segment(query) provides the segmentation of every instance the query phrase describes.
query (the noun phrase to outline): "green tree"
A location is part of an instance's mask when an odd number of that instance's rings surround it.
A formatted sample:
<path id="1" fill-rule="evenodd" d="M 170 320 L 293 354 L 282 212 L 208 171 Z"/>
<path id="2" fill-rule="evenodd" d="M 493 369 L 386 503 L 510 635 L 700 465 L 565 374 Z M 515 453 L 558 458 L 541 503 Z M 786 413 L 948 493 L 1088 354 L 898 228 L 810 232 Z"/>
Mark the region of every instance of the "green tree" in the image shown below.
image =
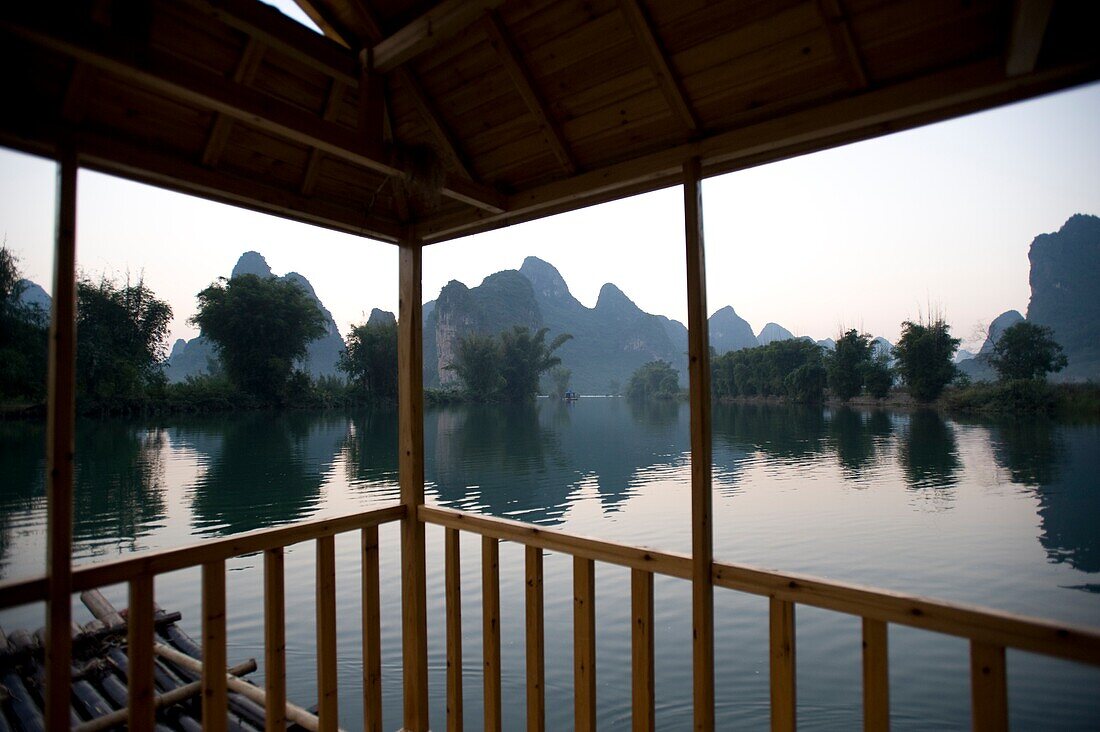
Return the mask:
<path id="1" fill-rule="evenodd" d="M 961 339 L 951 337 L 949 327 L 941 317 L 934 321 L 917 323 L 910 321 L 903 322 L 901 337 L 893 350 L 898 363 L 898 370 L 913 397 L 921 402 L 930 402 L 935 400 L 955 377 L 957 371 L 952 360 Z"/>
<path id="2" fill-rule="evenodd" d="M 1053 329 L 1025 321 L 1021 321 L 1003 331 L 994 346 L 989 362 L 1002 379 L 1036 379 L 1045 377 L 1049 373 L 1061 371 L 1069 363 L 1061 346 L 1053 339 Z"/>
<path id="3" fill-rule="evenodd" d="M 476 400 L 491 400 L 497 397 L 503 389 L 504 385 L 501 364 L 501 354 L 499 346 L 494 338 L 478 334 L 472 334 L 461 339 L 458 344 L 454 361 L 444 368 L 455 372 L 462 382 L 467 396 Z"/>
<path id="4" fill-rule="evenodd" d="M 854 329 L 850 329 L 837 339 L 835 349 L 827 360 L 828 386 L 833 396 L 846 401 L 860 394 L 862 390 L 867 367 L 871 362 L 871 335 L 860 334 Z"/>
<path id="5" fill-rule="evenodd" d="M 726 353 L 712 360 L 712 395 L 717 398 L 764 396 L 781 396 L 797 401 L 820 401 L 821 394 L 816 385 L 819 380 L 824 389 L 825 377 L 821 346 L 802 339 L 792 339 Z"/>
<path id="6" fill-rule="evenodd" d="M 792 401 L 803 403 L 816 403 L 822 400 L 827 378 L 826 369 L 820 362 L 803 364 L 792 371 L 784 378 L 784 383 L 786 395 Z"/>
<path id="7" fill-rule="evenodd" d="M 135 285 L 128 282 L 121 286 L 103 276 L 98 282 L 82 277 L 77 283 L 77 335 L 76 378 L 78 395 L 101 404 L 112 400 L 141 398 L 166 383 L 162 368 L 167 356 L 168 327 L 172 317 L 172 308 L 139 279 Z"/>
<path id="8" fill-rule="evenodd" d="M 571 377 L 572 373 L 570 369 L 561 366 L 557 366 L 550 371 L 550 375 L 554 383 L 554 389 L 553 394 L 559 397 L 564 396 L 569 390 Z"/>
<path id="9" fill-rule="evenodd" d="M 893 373 L 889 361 L 889 356 L 884 350 L 864 364 L 864 370 L 863 379 L 866 390 L 873 398 L 880 399 L 886 398 L 893 384 Z"/>
<path id="10" fill-rule="evenodd" d="M 360 394 L 374 398 L 394 398 L 397 393 L 397 327 L 395 323 L 378 323 L 354 325 L 346 341 L 346 350 L 341 354 L 337 367 L 344 372 Z"/>
<path id="11" fill-rule="evenodd" d="M 636 400 L 658 398 L 668 398 L 676 396 L 679 392 L 679 372 L 667 362 L 658 360 L 646 363 L 639 367 L 632 375 L 627 386 L 626 395 L 630 398 Z"/>
<path id="12" fill-rule="evenodd" d="M 514 401 L 530 399 L 536 396 L 541 375 L 561 363 L 560 358 L 552 354 L 563 344 L 573 337 L 569 334 L 559 334 L 548 345 L 545 341 L 549 328 L 542 328 L 533 334 L 526 327 L 516 326 L 511 332 L 507 331 L 502 332 L 500 338 L 501 372 L 504 379 L 504 397 Z"/>
<path id="13" fill-rule="evenodd" d="M 25 306 L 19 301 L 26 284 L 20 274 L 17 257 L 7 248 L 6 242 L 0 246 L 0 397 L 39 400 L 45 397 L 48 344 L 48 314 Z"/>
<path id="14" fill-rule="evenodd" d="M 214 344 L 228 376 L 237 388 L 267 403 L 281 404 L 286 402 L 295 360 L 305 357 L 307 344 L 324 334 L 323 316 L 316 303 L 295 282 L 252 275 L 242 275 L 228 280 L 221 278 L 198 294 L 198 311 L 191 320 Z"/>

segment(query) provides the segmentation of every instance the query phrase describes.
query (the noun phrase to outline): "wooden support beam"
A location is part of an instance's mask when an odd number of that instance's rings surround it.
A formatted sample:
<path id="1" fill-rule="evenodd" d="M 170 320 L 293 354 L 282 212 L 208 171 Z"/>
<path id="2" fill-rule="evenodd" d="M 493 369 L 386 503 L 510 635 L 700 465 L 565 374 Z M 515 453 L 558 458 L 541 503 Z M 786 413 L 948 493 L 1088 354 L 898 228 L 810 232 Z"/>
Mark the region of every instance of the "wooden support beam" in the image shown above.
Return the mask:
<path id="1" fill-rule="evenodd" d="M 78 164 L 75 151 L 67 146 L 60 153 L 57 176 L 54 260 L 48 371 L 47 453 L 46 468 L 47 516 L 46 700 L 45 719 L 48 730 L 69 728 L 72 644 L 71 638 L 73 497 L 75 413 L 76 290 L 75 250 Z"/>
<path id="2" fill-rule="evenodd" d="M 858 90 L 867 88 L 870 82 L 865 63 L 855 39 L 845 10 L 842 4 L 843 0 L 817 0 L 817 8 L 827 28 L 834 54 L 844 65 L 844 72 L 851 88 Z"/>
<path id="3" fill-rule="evenodd" d="M 1016 0 L 1013 11 L 1011 32 L 1006 56 L 1005 71 L 1008 76 L 1017 76 L 1033 72 L 1036 68 L 1043 41 L 1055 0 Z"/>
<path id="4" fill-rule="evenodd" d="M 428 732 L 428 701 L 425 556 L 424 523 L 419 520 L 418 510 L 424 501 L 424 477 L 422 309 L 422 247 L 411 231 L 400 244 L 399 262 L 398 375 L 399 406 L 399 480 L 401 500 L 407 511 L 401 523 L 402 569 L 402 637 L 404 704 L 404 728 L 409 732 Z"/>
<path id="5" fill-rule="evenodd" d="M 446 609 L 446 686 L 446 727 L 449 732 L 463 732 L 462 654 L 460 531 L 447 528 L 445 532 L 445 587 Z"/>
<path id="6" fill-rule="evenodd" d="M 360 54 L 361 69 L 358 90 L 358 130 L 361 141 L 369 147 L 376 147 L 383 150 L 383 133 L 386 105 L 385 82 L 383 76 L 373 67 L 369 49 L 364 49 Z"/>
<path id="7" fill-rule="evenodd" d="M 364 732 L 382 732 L 381 626 L 379 568 L 379 543 L 377 525 L 361 529 L 362 579 L 363 686 L 364 720 Z"/>
<path id="8" fill-rule="evenodd" d="M 574 621 L 574 731 L 579 732 L 595 732 L 597 721 L 596 649 L 595 640 L 595 565 L 593 560 L 575 557 L 573 561 Z"/>
<path id="9" fill-rule="evenodd" d="M 887 624 L 882 621 L 863 618 L 862 625 L 863 708 L 864 732 L 888 732 L 890 724 L 889 715 L 888 629 Z"/>
<path id="10" fill-rule="evenodd" d="M 972 640 L 971 645 L 971 673 L 972 729 L 976 732 L 995 732 L 1008 730 L 1007 680 L 1005 657 L 1005 647 Z"/>
<path id="11" fill-rule="evenodd" d="M 770 672 L 771 728 L 774 732 L 793 732 L 796 728 L 796 675 L 795 606 L 792 602 L 770 598 L 769 603 L 770 631 Z"/>
<path id="12" fill-rule="evenodd" d="M 499 16 L 494 12 L 490 12 L 485 15 L 482 25 L 490 43 L 538 126 L 543 137 L 565 170 L 572 175 L 578 167 L 559 126 L 553 118 L 541 96 L 536 89 L 533 79 L 522 61 L 522 55 L 512 42 Z"/>
<path id="13" fill-rule="evenodd" d="M 499 541 L 490 537 L 482 537 L 482 544 L 483 645 L 484 695 L 484 722 L 483 729 L 487 732 L 502 732 L 502 714 L 500 644 Z"/>
<path id="14" fill-rule="evenodd" d="M 653 626 L 654 610 L 653 587 L 653 573 L 632 569 L 631 574 L 632 641 L 632 732 L 652 732 L 655 728 L 654 645 Z"/>
<path id="15" fill-rule="evenodd" d="M 424 14 L 373 47 L 376 70 L 387 73 L 404 63 L 455 36 L 479 19 L 483 13 L 502 4 L 503 0 L 444 0 Z"/>
<path id="16" fill-rule="evenodd" d="M 696 133 L 701 126 L 697 117 L 691 106 L 684 88 L 673 68 L 654 27 L 641 5 L 641 0 L 620 0 L 619 5 L 633 34 L 646 55 L 647 61 L 657 81 L 659 87 L 674 113 L 690 133 Z"/>
<path id="17" fill-rule="evenodd" d="M 215 167 L 218 163 L 229 137 L 234 119 L 222 113 L 216 113 L 202 156 L 202 163 L 210 167 Z M 254 80 L 258 72 L 263 59 L 264 47 L 255 37 L 249 37 L 244 50 L 232 77 L 235 84 L 250 85 Z"/>
<path id="18" fill-rule="evenodd" d="M 542 548 L 527 546 L 525 550 L 525 563 L 526 585 L 525 596 L 526 618 L 526 683 L 527 705 L 527 732 L 545 732 L 545 626 L 543 580 L 543 552 Z"/>
<path id="19" fill-rule="evenodd" d="M 712 523 L 710 376 L 701 180 L 700 158 L 691 158 L 682 166 L 686 233 L 690 405 L 693 631 L 693 694 L 694 728 L 697 732 L 714 730 L 713 582 L 712 577 L 713 550 Z"/>
<path id="20" fill-rule="evenodd" d="M 202 644 L 203 658 L 201 678 L 202 682 L 202 728 L 210 732 L 226 732 L 228 720 L 228 704 L 226 670 L 227 665 L 226 626 L 226 594 L 225 561 L 221 560 L 202 564 Z"/>
<path id="21" fill-rule="evenodd" d="M 152 732 L 155 724 L 156 698 L 154 688 L 154 583 L 152 575 L 142 575 L 129 582 L 129 605 L 127 619 L 127 650 L 128 654 L 127 693 L 129 709 L 127 728 L 135 732 Z"/>
<path id="22" fill-rule="evenodd" d="M 186 103 L 220 113 L 286 139 L 316 148 L 343 160 L 389 176 L 405 175 L 394 163 L 391 152 L 370 149 L 353 131 L 238 83 L 182 65 L 170 58 L 147 54 L 140 60 L 133 58 L 126 48 L 114 42 L 56 29 L 39 16 L 24 23 L 0 18 L 0 28 L 44 47 L 69 56 L 115 76 L 125 82 L 136 84 Z M 443 181 L 442 195 L 491 212 L 503 212 L 505 198 L 494 190 L 461 177 L 449 176 Z"/>
<path id="23" fill-rule="evenodd" d="M 264 550 L 264 678 L 265 700 L 265 732 L 280 732 L 286 730 L 286 701 L 285 622 L 285 593 L 284 554 L 282 548 Z"/>
<path id="24" fill-rule="evenodd" d="M 61 117 L 67 123 L 76 124 L 82 121 L 84 116 L 91 85 L 91 73 L 86 65 L 81 63 L 74 63 L 72 71 L 62 104 Z"/>
<path id="25" fill-rule="evenodd" d="M 318 715 L 321 732 L 336 732 L 338 728 L 338 675 L 337 652 L 335 556 L 334 536 L 319 537 L 316 541 L 316 626 Z"/>
<path id="26" fill-rule="evenodd" d="M 300 192 L 306 196 L 312 196 L 315 188 L 317 178 L 324 153 L 316 148 L 310 148 L 310 154 L 300 186 Z M 329 89 L 324 110 L 321 118 L 330 122 L 335 116 L 339 101 L 345 90 L 344 84 L 338 80 L 334 79 Z"/>
<path id="27" fill-rule="evenodd" d="M 423 120 L 440 145 L 443 151 L 461 175 L 470 180 L 476 180 L 471 167 L 459 143 L 443 120 L 442 115 L 424 90 L 414 72 L 410 69 L 403 67 L 396 71 L 397 77 L 409 93 Z"/>

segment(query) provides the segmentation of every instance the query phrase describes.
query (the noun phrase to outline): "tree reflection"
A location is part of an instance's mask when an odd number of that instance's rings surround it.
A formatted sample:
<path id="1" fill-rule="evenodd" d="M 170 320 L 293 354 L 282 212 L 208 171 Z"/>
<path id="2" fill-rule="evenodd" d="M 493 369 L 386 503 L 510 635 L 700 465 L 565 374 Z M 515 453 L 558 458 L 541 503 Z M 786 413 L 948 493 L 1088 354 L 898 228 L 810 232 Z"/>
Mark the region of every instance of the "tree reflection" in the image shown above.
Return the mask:
<path id="1" fill-rule="evenodd" d="M 875 441 L 868 424 L 861 413 L 847 407 L 841 407 L 833 412 L 828 425 L 830 439 L 836 451 L 838 461 L 847 478 L 860 478 L 863 470 L 872 463 L 875 453 Z"/>
<path id="2" fill-rule="evenodd" d="M 45 424 L 38 422 L 15 421 L 11 422 L 0 422 L 0 478 L 3 482 L 0 492 L 0 576 L 3 576 L 11 548 L 12 521 L 16 514 L 25 513 L 31 510 L 37 502 L 45 500 Z"/>
<path id="3" fill-rule="evenodd" d="M 784 461 L 803 461 L 819 454 L 824 450 L 825 419 L 822 408 L 798 405 L 754 405 L 730 404 L 716 406 L 712 414 L 712 428 L 715 439 L 728 444 L 757 450 L 772 458 Z"/>
<path id="4" fill-rule="evenodd" d="M 931 410 L 917 410 L 910 415 L 908 427 L 899 444 L 898 456 L 907 483 L 911 489 L 940 489 L 952 487 L 957 484 L 961 464 L 954 430 L 939 414 Z"/>
<path id="5" fill-rule="evenodd" d="M 343 442 L 343 449 L 349 482 L 366 484 L 396 486 L 398 479 L 398 426 L 396 409 L 386 406 L 379 406 L 356 414 L 352 419 L 351 426 Z"/>

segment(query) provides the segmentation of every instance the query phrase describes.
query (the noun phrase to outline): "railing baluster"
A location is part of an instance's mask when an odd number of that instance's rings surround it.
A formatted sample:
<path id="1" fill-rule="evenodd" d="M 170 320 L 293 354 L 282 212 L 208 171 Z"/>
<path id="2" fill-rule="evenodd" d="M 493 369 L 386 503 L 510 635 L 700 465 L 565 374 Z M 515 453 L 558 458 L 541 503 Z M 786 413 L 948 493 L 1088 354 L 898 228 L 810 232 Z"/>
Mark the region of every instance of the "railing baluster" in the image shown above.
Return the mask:
<path id="1" fill-rule="evenodd" d="M 795 640 L 795 610 L 793 602 L 770 598 L 770 680 L 771 702 L 771 730 L 793 731 L 796 726 Z"/>
<path id="2" fill-rule="evenodd" d="M 984 731 L 1008 729 L 1007 688 L 1005 650 L 1003 646 L 971 641 L 971 685 L 972 707 L 972 729 Z"/>
<path id="3" fill-rule="evenodd" d="M 320 536 L 316 541 L 316 626 L 318 705 L 319 727 L 324 732 L 335 732 L 338 728 L 336 607 L 335 594 L 335 561 L 334 536 Z"/>
<path id="4" fill-rule="evenodd" d="M 497 539 L 485 536 L 482 540 L 483 633 L 484 681 L 484 729 L 488 732 L 498 732 L 502 729 L 499 617 L 499 544 Z"/>
<path id="5" fill-rule="evenodd" d="M 632 637 L 632 729 L 636 732 L 652 732 L 655 728 L 654 659 L 653 618 L 654 611 L 653 588 L 653 574 L 642 570 L 632 569 L 631 574 Z"/>
<path id="6" fill-rule="evenodd" d="M 863 618 L 863 671 L 864 731 L 869 732 L 886 732 L 889 728 L 888 630 L 887 624 L 882 621 Z"/>
<path id="7" fill-rule="evenodd" d="M 264 623 L 265 727 L 268 732 L 285 730 L 286 724 L 285 618 L 284 560 L 283 548 L 264 550 Z"/>
<path id="8" fill-rule="evenodd" d="M 460 534 L 457 529 L 447 528 L 445 532 L 445 594 L 446 598 L 447 708 L 447 731 L 452 732 L 461 732 L 463 726 L 461 592 Z"/>
<path id="9" fill-rule="evenodd" d="M 154 605 L 154 586 L 153 577 L 149 575 L 140 575 L 129 582 L 129 602 L 127 639 L 129 668 L 127 677 L 129 710 L 128 729 L 138 731 L 152 730 L 155 723 L 155 701 L 153 675 Z"/>
<path id="10" fill-rule="evenodd" d="M 202 692 L 203 696 L 202 711 L 202 727 L 207 732 L 222 732 L 226 730 L 228 717 L 226 643 L 226 614 L 225 610 L 226 594 L 225 561 L 219 560 L 202 565 L 202 598 L 203 614 L 202 629 L 203 643 Z"/>
<path id="11" fill-rule="evenodd" d="M 379 572 L 379 553 L 378 530 L 375 525 L 361 530 L 362 572 L 363 693 L 364 697 L 364 731 L 369 732 L 382 732 L 381 653 L 381 628 Z"/>
<path id="12" fill-rule="evenodd" d="M 575 732 L 596 730 L 596 669 L 594 587 L 595 574 L 593 560 L 574 557 L 574 664 Z"/>
<path id="13" fill-rule="evenodd" d="M 543 581 L 543 553 L 541 548 L 528 546 L 525 550 L 526 560 L 526 629 L 527 727 L 528 732 L 545 732 L 545 645 L 544 622 Z"/>

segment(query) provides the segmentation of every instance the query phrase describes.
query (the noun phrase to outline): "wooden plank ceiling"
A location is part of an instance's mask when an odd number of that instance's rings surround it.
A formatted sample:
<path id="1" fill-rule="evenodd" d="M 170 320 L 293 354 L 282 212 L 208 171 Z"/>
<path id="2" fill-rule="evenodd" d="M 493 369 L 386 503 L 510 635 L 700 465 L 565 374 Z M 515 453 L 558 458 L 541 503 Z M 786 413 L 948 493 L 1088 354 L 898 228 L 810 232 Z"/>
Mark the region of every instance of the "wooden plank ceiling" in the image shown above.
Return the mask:
<path id="1" fill-rule="evenodd" d="M 221 201 L 392 242 L 414 235 L 428 244 L 678 183 L 682 161 L 697 155 L 709 176 L 947 118 L 1100 78 L 1099 3 L 1046 0 L 298 0 L 326 35 L 322 37 L 256 0 L 88 0 L 79 4 L 57 1 L 4 4 L 0 11 L 0 51 L 6 110 L 0 117 L 0 143 L 49 157 L 72 145 L 85 166 Z"/>

